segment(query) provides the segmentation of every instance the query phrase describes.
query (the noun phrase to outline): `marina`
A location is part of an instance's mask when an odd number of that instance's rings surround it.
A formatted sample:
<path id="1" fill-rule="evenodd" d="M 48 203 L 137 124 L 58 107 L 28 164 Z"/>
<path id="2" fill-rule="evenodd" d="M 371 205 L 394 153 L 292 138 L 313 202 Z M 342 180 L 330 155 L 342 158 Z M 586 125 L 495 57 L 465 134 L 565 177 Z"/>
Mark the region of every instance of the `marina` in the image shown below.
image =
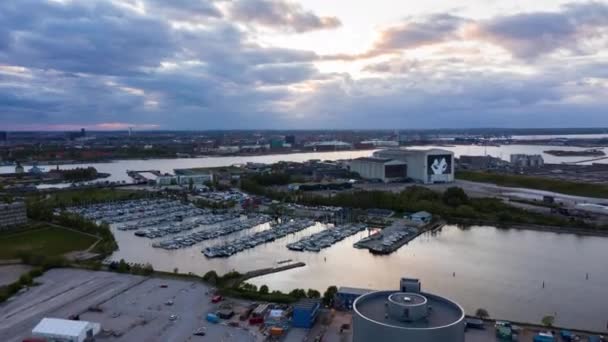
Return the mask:
<path id="1" fill-rule="evenodd" d="M 194 212 L 190 212 L 188 216 L 196 216 L 193 220 L 182 222 L 175 222 L 138 230 L 134 234 L 137 236 L 151 238 L 158 238 L 191 230 L 198 228 L 204 225 L 211 225 L 222 222 L 234 220 L 238 219 L 240 215 L 237 213 L 212 214 L 210 210 L 196 208 L 198 209 Z"/>
<path id="2" fill-rule="evenodd" d="M 353 245 L 355 248 L 368 249 L 371 254 L 389 254 L 395 251 L 415 238 L 421 231 L 421 229 L 414 227 L 405 226 L 397 224 L 388 227 L 360 240 Z"/>
<path id="3" fill-rule="evenodd" d="M 77 214 L 89 220 L 111 224 L 142 220 L 142 225 L 144 222 L 153 224 L 172 221 L 174 219 L 180 220 L 187 217 L 205 214 L 205 210 L 197 208 L 192 205 L 185 205 L 178 201 L 163 199 L 138 199 L 140 200 L 117 201 L 109 203 L 104 203 L 81 206 L 70 207 L 66 209 L 67 212 Z M 134 225 L 126 225 L 123 230 L 128 230 L 133 229 Z M 60 212 L 59 208 L 56 213 Z"/>
<path id="4" fill-rule="evenodd" d="M 256 215 L 243 221 L 233 222 L 226 222 L 214 228 L 210 228 L 184 235 L 174 237 L 163 241 L 155 242 L 152 246 L 156 248 L 161 248 L 169 250 L 184 248 L 192 246 L 203 241 L 216 238 L 244 230 L 253 228 L 271 221 L 270 217 L 266 215 Z"/>
<path id="5" fill-rule="evenodd" d="M 274 241 L 286 236 L 300 231 L 312 226 L 316 223 L 312 220 L 296 219 L 277 225 L 270 229 L 259 232 L 249 236 L 245 236 L 225 243 L 204 248 L 202 252 L 207 258 L 228 257 L 245 250 L 250 249 L 262 244 Z"/>
<path id="6" fill-rule="evenodd" d="M 353 235 L 366 229 L 368 227 L 363 224 L 349 224 L 326 229 L 320 232 L 304 238 L 294 243 L 287 244 L 287 248 L 294 251 L 305 251 L 318 252 L 323 249 L 328 248 L 338 242 L 343 240 L 348 237 Z"/>

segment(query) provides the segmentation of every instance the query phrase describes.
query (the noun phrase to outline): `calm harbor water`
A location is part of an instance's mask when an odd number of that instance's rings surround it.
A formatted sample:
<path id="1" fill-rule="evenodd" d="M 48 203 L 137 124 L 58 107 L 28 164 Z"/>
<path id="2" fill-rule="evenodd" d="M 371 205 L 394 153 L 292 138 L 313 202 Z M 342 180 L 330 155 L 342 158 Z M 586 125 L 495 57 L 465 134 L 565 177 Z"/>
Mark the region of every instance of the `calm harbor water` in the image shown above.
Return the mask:
<path id="1" fill-rule="evenodd" d="M 375 289 L 395 289 L 401 276 L 420 277 L 425 289 L 457 300 L 470 314 L 480 307 L 486 308 L 494 317 L 538 323 L 545 314 L 556 314 L 558 324 L 585 329 L 604 330 L 608 319 L 608 272 L 604 261 L 608 255 L 608 238 L 519 230 L 503 230 L 492 227 L 471 227 L 466 229 L 448 225 L 438 232 L 424 234 L 389 256 L 375 256 L 364 250 L 355 249 L 351 245 L 368 233 L 362 232 L 318 253 L 289 251 L 285 245 L 324 228 L 319 224 L 296 234 L 242 252 L 225 259 L 206 259 L 201 252 L 202 247 L 222 241 L 211 240 L 186 249 L 168 251 L 151 247 L 153 240 L 137 237 L 131 232 L 115 231 L 120 248 L 111 258 L 136 262 L 151 262 L 156 269 L 168 271 L 178 268 L 180 272 L 192 272 L 201 275 L 210 270 L 224 273 L 232 270 L 245 271 L 276 265 L 278 261 L 289 259 L 305 262 L 308 266 L 249 280 L 259 286 L 265 284 L 274 289 L 289 291 L 294 288 L 313 288 L 323 291 L 330 285 L 359 287 Z M 252 232 L 248 231 L 221 238 L 225 241 Z M 263 225 L 253 230 L 267 229 Z"/>

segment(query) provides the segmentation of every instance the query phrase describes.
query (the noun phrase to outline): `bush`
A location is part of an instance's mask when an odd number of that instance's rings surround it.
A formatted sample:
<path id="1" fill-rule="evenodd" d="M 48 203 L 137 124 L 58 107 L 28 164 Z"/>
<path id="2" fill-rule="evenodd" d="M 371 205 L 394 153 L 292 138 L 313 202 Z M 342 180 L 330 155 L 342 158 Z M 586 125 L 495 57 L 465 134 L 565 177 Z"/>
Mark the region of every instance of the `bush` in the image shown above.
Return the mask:
<path id="1" fill-rule="evenodd" d="M 29 274 L 32 278 L 36 278 L 42 275 L 43 274 L 43 270 L 42 269 L 37 267 L 37 268 L 30 270 Z"/>
<path id="2" fill-rule="evenodd" d="M 483 308 L 478 308 L 476 311 L 475 316 L 482 319 L 485 319 L 489 317 L 489 314 L 487 310 Z"/>
<path id="3" fill-rule="evenodd" d="M 218 284 L 218 280 L 219 278 L 216 272 L 212 270 L 213 271 L 209 271 L 203 276 L 203 280 L 208 283 L 212 285 L 216 285 Z"/>
<path id="4" fill-rule="evenodd" d="M 28 274 L 24 274 L 20 276 L 19 280 L 19 284 L 22 286 L 28 286 L 32 284 L 33 282 L 33 281 L 32 277 Z"/>

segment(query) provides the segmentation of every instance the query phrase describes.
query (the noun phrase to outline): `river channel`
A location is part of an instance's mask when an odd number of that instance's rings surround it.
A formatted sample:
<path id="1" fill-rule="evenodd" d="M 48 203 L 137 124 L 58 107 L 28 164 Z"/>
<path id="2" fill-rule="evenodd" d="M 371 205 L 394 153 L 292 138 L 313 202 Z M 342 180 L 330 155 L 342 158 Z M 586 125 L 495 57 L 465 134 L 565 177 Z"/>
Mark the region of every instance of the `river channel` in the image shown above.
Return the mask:
<path id="1" fill-rule="evenodd" d="M 227 166 L 249 162 L 270 164 L 282 161 L 289 161 L 300 162 L 313 159 L 330 160 L 350 159 L 369 156 L 374 152 L 370 150 L 359 150 L 357 151 L 315 152 L 252 156 L 240 156 L 193 158 L 159 159 L 133 160 L 118 160 L 110 162 L 78 164 L 66 164 L 57 166 L 62 169 L 69 169 L 79 167 L 93 166 L 100 172 L 107 173 L 112 176 L 101 181 L 132 182 L 126 173 L 127 170 L 158 170 L 164 173 L 171 173 L 176 168 L 211 167 Z M 513 145 L 491 146 L 463 145 L 435 145 L 433 146 L 415 146 L 409 147 L 418 149 L 439 148 L 453 151 L 456 157 L 463 155 L 489 155 L 508 160 L 511 154 L 542 154 L 546 163 L 555 163 L 570 162 L 591 159 L 587 157 L 557 157 L 543 153 L 543 151 L 555 149 L 568 150 L 583 150 L 582 148 L 572 147 L 533 145 Z M 14 166 L 1 166 L 0 173 L 14 173 Z M 40 165 L 45 169 L 58 167 L 54 165 Z M 603 148 L 604 152 L 608 152 L 608 148 Z M 608 160 L 602 160 L 597 162 L 607 162 Z"/>

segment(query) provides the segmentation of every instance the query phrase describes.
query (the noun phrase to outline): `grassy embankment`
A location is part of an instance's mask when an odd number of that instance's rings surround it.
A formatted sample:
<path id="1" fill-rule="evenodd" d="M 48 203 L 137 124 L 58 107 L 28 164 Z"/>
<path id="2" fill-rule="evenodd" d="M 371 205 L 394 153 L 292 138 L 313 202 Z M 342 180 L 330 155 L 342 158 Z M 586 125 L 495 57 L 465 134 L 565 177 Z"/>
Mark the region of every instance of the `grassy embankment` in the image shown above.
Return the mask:
<path id="1" fill-rule="evenodd" d="M 94 252 L 106 255 L 116 250 L 117 246 L 114 237 L 107 224 L 98 224 L 87 220 L 79 216 L 65 212 L 54 216 L 53 211 L 58 208 L 63 209 L 73 205 L 78 205 L 114 201 L 134 199 L 143 197 L 147 195 L 145 192 L 129 191 L 113 189 L 87 189 L 81 190 L 60 191 L 47 195 L 37 195 L 31 196 L 26 200 L 28 217 L 33 220 L 52 223 L 79 231 L 85 233 L 94 235 L 101 239 L 92 251 Z"/>
<path id="2" fill-rule="evenodd" d="M 525 188 L 555 192 L 569 195 L 600 198 L 608 198 L 608 185 L 565 181 L 543 177 L 539 177 L 520 175 L 500 174 L 496 173 L 469 171 L 458 171 L 455 178 L 470 181 L 495 184 L 500 186 Z"/>
<path id="3" fill-rule="evenodd" d="M 25 253 L 29 254 L 49 256 L 59 256 L 69 252 L 85 250 L 97 241 L 95 237 L 75 231 L 52 226 L 43 223 L 35 224 L 23 231 L 17 231 L 5 233 L 0 235 L 0 260 L 13 259 L 18 259 Z"/>

